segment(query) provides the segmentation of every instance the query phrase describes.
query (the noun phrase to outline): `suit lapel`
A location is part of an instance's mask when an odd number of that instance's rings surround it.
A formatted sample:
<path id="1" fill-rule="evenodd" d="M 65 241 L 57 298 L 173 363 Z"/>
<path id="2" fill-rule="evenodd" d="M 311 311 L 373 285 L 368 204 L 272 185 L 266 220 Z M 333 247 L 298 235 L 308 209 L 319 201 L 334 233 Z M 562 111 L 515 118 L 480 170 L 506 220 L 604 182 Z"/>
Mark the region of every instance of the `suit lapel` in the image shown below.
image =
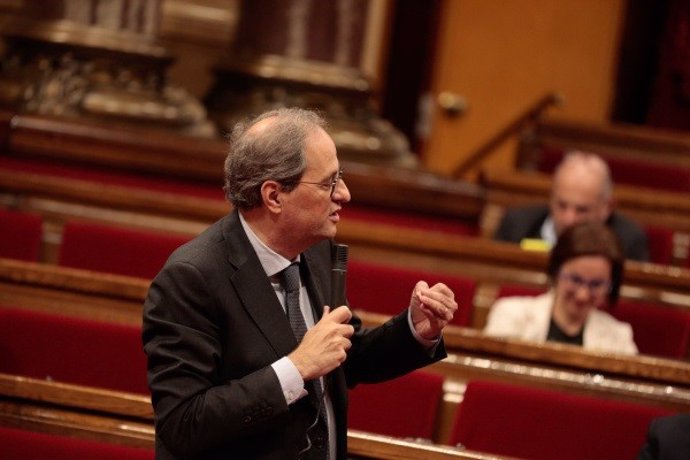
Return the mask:
<path id="1" fill-rule="evenodd" d="M 229 280 L 234 287 L 246 312 L 251 318 L 275 351 L 277 357 L 286 356 L 295 348 L 297 344 L 284 311 L 259 260 L 243 230 L 236 211 L 229 216 L 223 231 L 227 244 L 228 260 L 235 269 Z"/>

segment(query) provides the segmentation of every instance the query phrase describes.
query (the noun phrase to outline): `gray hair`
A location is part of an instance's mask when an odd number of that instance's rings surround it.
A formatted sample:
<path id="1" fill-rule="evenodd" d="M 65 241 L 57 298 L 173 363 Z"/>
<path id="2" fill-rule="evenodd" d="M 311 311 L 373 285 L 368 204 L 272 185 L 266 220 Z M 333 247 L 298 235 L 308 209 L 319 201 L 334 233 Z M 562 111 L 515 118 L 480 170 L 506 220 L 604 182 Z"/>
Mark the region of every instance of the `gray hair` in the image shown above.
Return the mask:
<path id="1" fill-rule="evenodd" d="M 572 150 L 567 152 L 556 168 L 554 173 L 557 174 L 563 169 L 576 165 L 584 166 L 601 177 L 602 183 L 601 198 L 606 201 L 612 196 L 613 190 L 613 182 L 611 176 L 610 169 L 607 163 L 598 155 L 593 153 L 576 150 Z"/>
<path id="2" fill-rule="evenodd" d="M 325 119 L 314 111 L 297 108 L 282 108 L 269 111 L 247 121 L 236 124 L 230 136 L 230 148 L 224 164 L 224 191 L 229 202 L 239 209 L 248 210 L 261 206 L 261 185 L 268 180 L 278 181 L 287 192 L 295 188 L 306 168 L 306 138 L 314 129 L 327 127 Z M 260 121 L 275 118 L 261 132 L 254 132 L 250 129 Z"/>

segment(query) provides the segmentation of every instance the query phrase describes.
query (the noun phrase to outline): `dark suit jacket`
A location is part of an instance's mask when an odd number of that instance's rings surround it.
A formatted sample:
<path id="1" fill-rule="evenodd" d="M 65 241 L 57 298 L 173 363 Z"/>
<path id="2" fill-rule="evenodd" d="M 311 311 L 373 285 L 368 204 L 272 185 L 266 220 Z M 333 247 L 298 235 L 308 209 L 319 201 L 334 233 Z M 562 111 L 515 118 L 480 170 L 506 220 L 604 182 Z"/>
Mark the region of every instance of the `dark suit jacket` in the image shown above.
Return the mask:
<path id="1" fill-rule="evenodd" d="M 144 307 L 143 320 L 143 341 L 148 360 L 148 378 L 155 412 L 156 456 L 160 459 L 184 458 L 295 459 L 300 447 L 304 445 L 307 426 L 315 419 L 316 406 L 308 396 L 288 407 L 278 380 L 270 364 L 293 351 L 297 344 L 280 303 L 240 223 L 235 212 L 215 223 L 199 236 L 174 252 L 151 285 Z M 444 357 L 446 353 L 441 343 L 431 355 L 412 337 L 404 312 L 380 327 L 366 331 L 356 317 L 351 321 L 356 331 L 345 363 L 327 376 L 327 387 L 333 403 L 336 421 L 338 459 L 344 459 L 346 454 L 346 434 L 347 388 L 361 382 L 377 382 L 395 377 Z M 324 241 L 302 253 L 302 276 L 319 319 L 330 295 L 331 241 Z"/>
<path id="2" fill-rule="evenodd" d="M 494 236 L 496 240 L 518 243 L 525 238 L 540 238 L 541 227 L 549 214 L 549 208 L 545 205 L 539 205 L 509 209 L 504 216 Z M 626 258 L 641 261 L 649 261 L 649 252 L 646 234 L 640 226 L 621 215 L 613 212 L 606 223 L 617 235 L 621 243 Z"/>
<path id="3" fill-rule="evenodd" d="M 678 414 L 670 416 L 660 417 L 651 421 L 647 436 L 647 442 L 639 454 L 638 460 L 685 460 L 690 459 L 690 414 Z"/>

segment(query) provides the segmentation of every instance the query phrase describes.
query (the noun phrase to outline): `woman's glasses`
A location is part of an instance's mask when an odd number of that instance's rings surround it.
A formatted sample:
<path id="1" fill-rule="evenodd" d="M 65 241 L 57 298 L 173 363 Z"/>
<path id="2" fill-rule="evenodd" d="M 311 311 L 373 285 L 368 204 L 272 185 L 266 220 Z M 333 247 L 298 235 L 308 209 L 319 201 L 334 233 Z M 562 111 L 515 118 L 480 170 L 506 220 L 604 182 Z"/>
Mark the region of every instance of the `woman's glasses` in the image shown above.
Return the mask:
<path id="1" fill-rule="evenodd" d="M 559 276 L 559 280 L 567 284 L 570 288 L 574 289 L 587 288 L 591 295 L 600 296 L 608 294 L 611 288 L 611 284 L 609 280 L 601 279 L 586 279 L 577 274 L 571 273 L 561 273 Z"/>

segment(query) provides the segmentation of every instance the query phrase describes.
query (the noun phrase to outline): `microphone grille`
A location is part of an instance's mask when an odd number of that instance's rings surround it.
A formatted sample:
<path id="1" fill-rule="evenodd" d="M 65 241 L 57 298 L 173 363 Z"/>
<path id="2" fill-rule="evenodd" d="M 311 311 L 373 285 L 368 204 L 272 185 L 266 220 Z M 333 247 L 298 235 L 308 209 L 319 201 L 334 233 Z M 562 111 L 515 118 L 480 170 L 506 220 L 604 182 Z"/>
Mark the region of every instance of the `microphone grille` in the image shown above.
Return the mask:
<path id="1" fill-rule="evenodd" d="M 333 259 L 334 263 L 333 268 L 340 270 L 346 270 L 347 266 L 348 254 L 348 246 L 344 244 L 335 244 L 333 248 Z"/>

